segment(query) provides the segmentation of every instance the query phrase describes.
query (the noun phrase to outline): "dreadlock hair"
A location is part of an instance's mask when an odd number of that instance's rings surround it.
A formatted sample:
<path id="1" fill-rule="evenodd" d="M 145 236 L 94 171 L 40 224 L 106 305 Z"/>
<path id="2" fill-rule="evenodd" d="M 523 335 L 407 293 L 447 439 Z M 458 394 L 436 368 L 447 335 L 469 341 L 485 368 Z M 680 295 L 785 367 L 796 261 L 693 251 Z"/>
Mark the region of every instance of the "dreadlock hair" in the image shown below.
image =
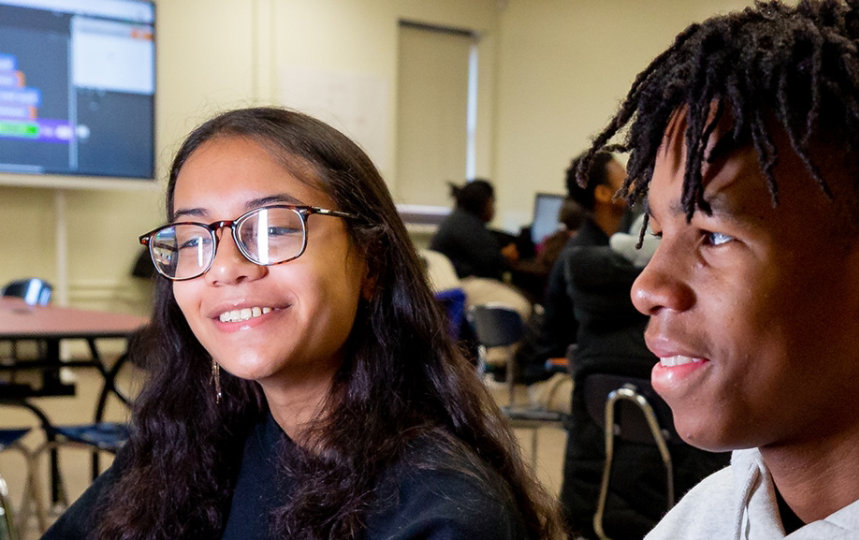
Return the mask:
<path id="1" fill-rule="evenodd" d="M 778 158 L 771 128 L 783 129 L 792 147 L 824 194 L 831 198 L 831 191 L 809 152 L 809 142 L 824 136 L 843 143 L 847 152 L 856 151 L 859 140 L 859 55 L 856 51 L 859 37 L 859 0 L 803 0 L 794 8 L 777 1 L 759 2 L 741 12 L 715 17 L 689 27 L 678 35 L 673 44 L 638 75 L 622 105 L 607 127 L 594 138 L 591 148 L 578 163 L 577 176 L 581 184 L 600 150 L 628 152 L 627 177 L 621 191 L 631 205 L 646 198 L 656 156 L 672 114 L 685 114 L 687 152 L 681 202 L 689 221 L 696 209 L 710 213 L 703 195 L 701 165 L 740 146 L 753 145 L 774 206 L 778 204 L 778 186 L 772 173 Z M 723 115 L 730 114 L 732 127 L 705 156 L 708 141 Z M 622 144 L 609 144 L 623 128 L 629 128 Z"/>

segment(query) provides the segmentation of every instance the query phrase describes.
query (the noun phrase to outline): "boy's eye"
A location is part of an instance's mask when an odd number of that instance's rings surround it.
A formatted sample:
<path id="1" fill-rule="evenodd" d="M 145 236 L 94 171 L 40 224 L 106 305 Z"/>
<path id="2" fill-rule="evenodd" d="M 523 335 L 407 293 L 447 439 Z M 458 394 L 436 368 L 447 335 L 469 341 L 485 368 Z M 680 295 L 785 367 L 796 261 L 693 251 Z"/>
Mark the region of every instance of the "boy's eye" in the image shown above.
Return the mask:
<path id="1" fill-rule="evenodd" d="M 723 233 L 715 232 L 704 232 L 705 241 L 709 245 L 714 246 L 718 246 L 723 245 L 734 240 L 732 237 Z"/>

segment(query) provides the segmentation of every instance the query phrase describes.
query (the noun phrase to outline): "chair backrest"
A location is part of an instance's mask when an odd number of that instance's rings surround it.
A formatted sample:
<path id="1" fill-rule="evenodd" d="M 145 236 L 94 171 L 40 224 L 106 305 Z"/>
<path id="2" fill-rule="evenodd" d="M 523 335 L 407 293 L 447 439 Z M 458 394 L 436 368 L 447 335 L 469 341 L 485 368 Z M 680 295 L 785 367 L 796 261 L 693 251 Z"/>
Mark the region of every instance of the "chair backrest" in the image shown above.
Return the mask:
<path id="1" fill-rule="evenodd" d="M 460 287 L 460 282 L 453 265 L 448 257 L 441 253 L 430 249 L 420 249 L 418 252 L 420 257 L 425 264 L 425 268 L 429 284 L 432 290 L 436 293 L 450 289 L 455 289 Z"/>
<path id="2" fill-rule="evenodd" d="M 517 311 L 507 306 L 490 304 L 472 306 L 468 311 L 467 318 L 473 329 L 478 343 L 488 348 L 502 346 L 509 346 L 515 344 L 523 337 L 524 325 L 521 317 Z"/>
<path id="3" fill-rule="evenodd" d="M 464 292 L 461 288 L 442 290 L 434 294 L 435 299 L 444 309 L 448 319 L 449 327 L 449 333 L 452 339 L 456 340 L 460 338 L 462 324 L 465 317 L 465 312 L 466 296 Z"/>
<path id="4" fill-rule="evenodd" d="M 653 389 L 649 379 L 606 373 L 592 373 L 582 379 L 582 390 L 588 414 L 600 427 L 605 424 L 606 403 L 610 393 L 630 384 L 635 392 L 645 398 L 654 411 L 664 438 L 667 443 L 682 443 L 674 428 L 672 414 L 667 404 Z M 622 439 L 638 443 L 657 444 L 644 415 L 638 407 L 632 403 L 622 401 L 617 403 L 614 421 L 617 436 Z M 578 387 L 573 391 L 579 391 Z"/>
<path id="5" fill-rule="evenodd" d="M 38 278 L 26 278 L 7 283 L 0 291 L 0 296 L 6 296 L 22 298 L 28 305 L 46 305 L 50 303 L 53 287 L 47 282 Z"/>

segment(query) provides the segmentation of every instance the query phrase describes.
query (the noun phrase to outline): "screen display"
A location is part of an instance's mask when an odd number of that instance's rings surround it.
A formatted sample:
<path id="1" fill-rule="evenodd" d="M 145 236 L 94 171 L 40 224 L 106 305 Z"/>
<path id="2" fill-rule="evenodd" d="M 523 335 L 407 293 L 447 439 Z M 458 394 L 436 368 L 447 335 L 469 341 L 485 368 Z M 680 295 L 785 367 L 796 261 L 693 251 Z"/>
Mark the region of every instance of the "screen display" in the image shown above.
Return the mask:
<path id="1" fill-rule="evenodd" d="M 558 229 L 559 225 L 559 213 L 564 201 L 564 196 L 555 194 L 538 193 L 535 195 L 534 214 L 534 218 L 531 227 L 531 237 L 534 244 L 538 244 Z"/>
<path id="2" fill-rule="evenodd" d="M 140 0 L 0 0 L 0 172 L 12 173 L 118 177 L 123 178 L 154 178 L 154 148 L 155 47 L 154 36 L 155 8 L 151 2 Z"/>

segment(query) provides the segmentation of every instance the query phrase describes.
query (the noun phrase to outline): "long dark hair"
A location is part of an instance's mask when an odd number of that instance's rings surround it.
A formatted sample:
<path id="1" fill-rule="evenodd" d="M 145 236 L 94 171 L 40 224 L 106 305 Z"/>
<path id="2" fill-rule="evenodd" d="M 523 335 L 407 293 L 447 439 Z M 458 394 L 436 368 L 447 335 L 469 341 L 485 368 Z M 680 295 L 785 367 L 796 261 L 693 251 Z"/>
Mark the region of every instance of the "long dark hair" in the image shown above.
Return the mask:
<path id="1" fill-rule="evenodd" d="M 419 437 L 432 436 L 447 450 L 481 457 L 482 466 L 506 479 L 532 538 L 556 538 L 560 531 L 555 507 L 520 459 L 513 436 L 468 362 L 447 336 L 446 322 L 427 285 L 418 258 L 384 183 L 371 161 L 358 146 L 330 126 L 299 113 L 277 108 L 255 108 L 227 112 L 203 124 L 190 135 L 173 161 L 167 193 L 167 214 L 172 217 L 172 195 L 180 168 L 201 144 L 219 137 L 246 137 L 261 144 L 296 177 L 323 188 L 333 200 L 337 209 L 361 216 L 345 221 L 353 244 L 364 253 L 375 287 L 371 299 L 362 302 L 346 347 L 348 352 L 325 403 L 326 414 L 307 429 L 312 451 L 300 450 L 283 464 L 295 478 L 295 492 L 274 515 L 275 530 L 290 538 L 352 538 L 361 533 L 363 513 L 373 501 L 373 490 L 381 472 L 403 457 L 407 446 Z M 192 334 L 173 297 L 171 283 L 159 277 L 153 318 L 148 332 L 150 379 L 134 405 L 132 435 L 116 466 L 123 473 L 108 495 L 98 537 L 116 539 L 217 538 L 224 526 L 245 435 L 267 410 L 259 385 L 220 372 L 223 398 L 217 403 L 210 382 L 211 358 Z"/>
<path id="2" fill-rule="evenodd" d="M 624 189 L 630 204 L 646 198 L 657 153 L 672 115 L 685 113 L 687 153 L 681 202 L 689 220 L 697 209 L 710 211 L 703 197 L 702 164 L 741 146 L 751 145 L 755 150 L 774 205 L 778 203 L 778 185 L 772 173 L 779 156 L 773 137 L 774 129 L 783 130 L 791 146 L 825 194 L 832 194 L 811 154 L 814 141 L 836 141 L 841 151 L 853 155 L 859 148 L 859 0 L 801 0 L 794 8 L 777 1 L 756 2 L 756 6 L 691 25 L 677 36 L 673 44 L 640 73 L 616 115 L 602 132 L 595 137 L 591 150 L 584 155 L 577 168 L 579 183 L 584 183 L 587 170 L 602 150 L 630 152 Z M 733 127 L 708 151 L 707 141 L 725 115 L 729 115 Z M 613 137 L 625 132 L 625 142 L 611 145 Z"/>

